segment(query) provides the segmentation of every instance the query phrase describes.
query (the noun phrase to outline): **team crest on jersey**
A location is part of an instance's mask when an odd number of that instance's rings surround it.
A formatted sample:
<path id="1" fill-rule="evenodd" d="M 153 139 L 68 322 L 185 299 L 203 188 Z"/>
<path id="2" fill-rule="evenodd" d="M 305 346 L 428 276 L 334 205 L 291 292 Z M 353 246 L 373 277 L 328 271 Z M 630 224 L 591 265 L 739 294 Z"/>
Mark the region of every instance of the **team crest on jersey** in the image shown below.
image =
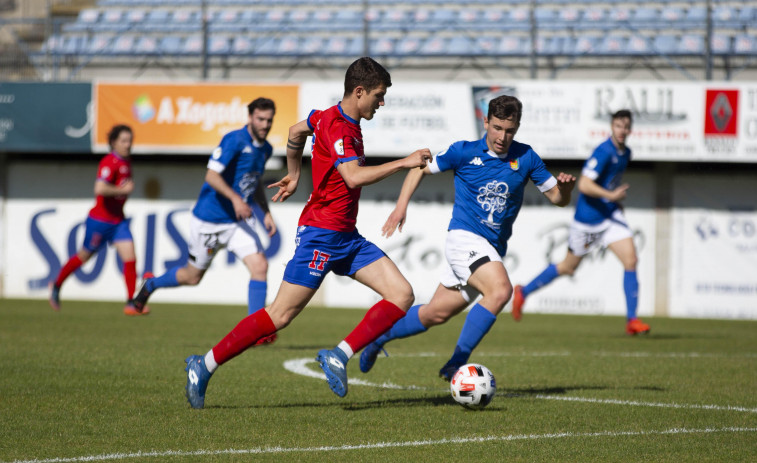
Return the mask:
<path id="1" fill-rule="evenodd" d="M 343 139 L 338 139 L 334 144 L 334 149 L 336 153 L 340 156 L 344 156 L 344 144 Z"/>
<path id="2" fill-rule="evenodd" d="M 216 148 L 215 148 L 210 156 L 214 159 L 219 159 L 221 156 L 222 152 L 222 148 L 220 146 Z"/>
<path id="3" fill-rule="evenodd" d="M 515 158 L 517 159 L 510 160 L 509 163 L 510 166 L 512 170 L 517 171 L 519 168 L 519 159 Z"/>
<path id="4" fill-rule="evenodd" d="M 111 172 L 110 168 L 106 166 L 102 168 L 101 173 L 101 177 L 103 178 L 107 178 L 110 176 Z"/>

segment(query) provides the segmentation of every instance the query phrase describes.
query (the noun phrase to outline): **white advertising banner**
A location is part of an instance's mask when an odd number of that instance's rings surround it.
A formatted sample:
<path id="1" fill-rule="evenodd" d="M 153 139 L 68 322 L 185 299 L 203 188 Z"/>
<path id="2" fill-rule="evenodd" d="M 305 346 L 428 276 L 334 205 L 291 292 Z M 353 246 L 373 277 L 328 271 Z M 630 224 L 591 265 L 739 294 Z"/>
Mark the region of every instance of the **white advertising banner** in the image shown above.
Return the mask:
<path id="1" fill-rule="evenodd" d="M 381 107 L 370 121 L 362 120 L 361 125 L 367 156 L 405 156 L 420 148 L 428 148 L 433 152 L 441 151 L 455 141 L 475 138 L 475 120 L 469 85 L 465 84 L 434 82 L 430 83 L 395 83 L 389 88 L 385 100 L 385 106 Z M 300 85 L 299 106 L 300 119 L 306 118 L 313 109 L 326 109 L 341 101 L 343 93 L 343 84 L 334 82 L 313 82 Z"/>
<path id="2" fill-rule="evenodd" d="M 754 205 L 757 194 L 757 186 L 746 177 L 739 178 L 703 177 L 679 179 L 675 182 L 676 207 L 673 212 L 671 282 L 669 315 L 676 317 L 757 319 L 757 210 Z"/>
<path id="3" fill-rule="evenodd" d="M 6 247 L 5 297 L 24 298 L 47 298 L 47 283 L 54 279 L 62 265 L 81 247 L 84 233 L 84 222 L 93 200 L 14 200 L 7 203 L 6 215 L 9 224 Z M 126 208 L 137 256 L 137 269 L 140 276 L 146 269 L 158 275 L 177 265 L 185 266 L 187 257 L 187 240 L 192 201 L 151 201 L 134 199 L 127 203 Z M 151 302 L 171 302 L 246 305 L 249 274 L 243 264 L 225 251 L 221 251 L 198 286 L 167 289 L 156 292 Z M 125 301 L 127 293 L 114 247 L 107 247 L 95 255 L 83 266 L 66 280 L 60 293 L 65 311 L 65 299 Z M 280 230 L 274 238 L 263 243 L 270 255 L 268 296 L 271 301 L 279 286 L 285 265 L 291 256 L 294 248 L 295 225 L 302 205 L 277 205 L 274 217 Z M 264 232 L 261 237 L 268 238 Z"/>
<path id="4" fill-rule="evenodd" d="M 658 161 L 692 161 L 757 162 L 757 84 L 725 82 L 627 82 L 615 83 L 597 82 L 514 81 L 493 85 L 397 82 L 388 91 L 385 106 L 378 111 L 372 121 L 361 121 L 368 155 L 403 156 L 420 147 L 429 147 L 434 153 L 459 140 L 475 140 L 484 132 L 482 119 L 487 113 L 489 100 L 502 94 L 516 95 L 523 102 L 523 119 L 516 139 L 533 146 L 536 152 L 545 159 L 586 159 L 597 145 L 610 136 L 609 115 L 622 108 L 633 112 L 633 132 L 629 141 L 635 160 Z M 342 86 L 334 82 L 302 84 L 300 88 L 299 109 L 300 118 L 306 118 L 311 109 L 324 109 L 342 99 Z"/>

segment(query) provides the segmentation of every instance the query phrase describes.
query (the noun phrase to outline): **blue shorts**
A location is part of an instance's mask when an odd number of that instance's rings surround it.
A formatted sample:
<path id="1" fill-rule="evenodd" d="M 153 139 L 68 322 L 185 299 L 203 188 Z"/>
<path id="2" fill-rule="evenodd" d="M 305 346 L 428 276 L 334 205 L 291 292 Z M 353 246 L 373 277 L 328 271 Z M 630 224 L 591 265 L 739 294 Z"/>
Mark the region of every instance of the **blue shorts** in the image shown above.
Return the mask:
<path id="1" fill-rule="evenodd" d="M 287 265 L 284 273 L 283 280 L 289 283 L 316 289 L 320 286 L 326 275 L 331 271 L 338 275 L 352 275 L 361 269 L 385 256 L 384 252 L 357 232 L 357 230 L 350 232 L 340 232 L 309 226 L 302 226 L 298 228 L 296 241 L 297 245 L 294 255 Z"/>
<path id="2" fill-rule="evenodd" d="M 108 243 L 119 241 L 134 241 L 129 228 L 129 220 L 124 220 L 116 224 L 105 222 L 88 217 L 86 218 L 85 229 L 84 248 L 94 253 L 98 251 Z"/>

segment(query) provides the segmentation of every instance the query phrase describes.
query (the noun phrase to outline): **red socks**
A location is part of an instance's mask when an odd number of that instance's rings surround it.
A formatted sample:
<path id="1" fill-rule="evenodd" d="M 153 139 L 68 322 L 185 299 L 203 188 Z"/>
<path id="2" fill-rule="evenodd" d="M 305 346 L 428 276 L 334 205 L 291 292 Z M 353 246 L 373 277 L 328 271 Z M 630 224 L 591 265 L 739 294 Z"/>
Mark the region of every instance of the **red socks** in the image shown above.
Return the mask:
<path id="1" fill-rule="evenodd" d="M 132 300 L 136 287 L 136 265 L 135 261 L 130 261 L 128 262 L 124 262 L 123 273 L 127 291 L 127 300 Z"/>
<path id="2" fill-rule="evenodd" d="M 263 337 L 268 336 L 276 332 L 277 330 L 266 310 L 259 310 L 243 319 L 212 349 L 214 358 L 218 365 L 222 364 L 241 353 L 248 348 L 255 344 L 256 341 Z"/>
<path id="3" fill-rule="evenodd" d="M 388 330 L 400 319 L 404 316 L 406 312 L 402 310 L 391 302 L 385 300 L 381 300 L 370 308 L 362 320 L 357 326 L 345 339 L 354 352 L 358 352 L 376 339 Z"/>
<path id="4" fill-rule="evenodd" d="M 78 255 L 73 255 L 63 267 L 60 271 L 57 278 L 55 282 L 55 287 L 61 287 L 63 283 L 68 277 L 72 273 L 79 268 L 82 264 L 82 262 Z"/>

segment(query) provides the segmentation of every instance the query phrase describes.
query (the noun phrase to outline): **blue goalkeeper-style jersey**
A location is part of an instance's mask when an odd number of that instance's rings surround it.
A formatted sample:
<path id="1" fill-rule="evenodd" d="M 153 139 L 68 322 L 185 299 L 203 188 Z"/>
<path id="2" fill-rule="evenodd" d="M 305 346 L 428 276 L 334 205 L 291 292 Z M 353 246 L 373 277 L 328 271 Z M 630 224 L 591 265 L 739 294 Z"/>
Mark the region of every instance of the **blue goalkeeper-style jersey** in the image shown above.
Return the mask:
<path id="1" fill-rule="evenodd" d="M 259 143 L 255 142 L 245 126 L 241 129 L 229 132 L 222 139 L 219 146 L 213 151 L 207 165 L 208 169 L 218 172 L 229 186 L 242 197 L 242 199 L 252 207 L 255 203 L 254 194 L 264 170 L 265 164 L 272 154 L 272 146 L 266 141 Z M 197 201 L 192 213 L 201 220 L 214 223 L 232 223 L 237 221 L 235 212 L 231 201 L 213 189 L 206 181 L 202 187 Z"/>
<path id="2" fill-rule="evenodd" d="M 598 146 L 584 164 L 581 174 L 592 180 L 605 189 L 612 190 L 621 185 L 623 174 L 631 157 L 631 151 L 627 146 L 622 151 L 617 149 L 610 138 Z M 619 208 L 618 204 L 603 198 L 591 197 L 581 193 L 578 198 L 574 217 L 576 221 L 588 224 L 598 224 L 611 217 L 614 212 Z"/>
<path id="3" fill-rule="evenodd" d="M 557 185 L 557 180 L 548 172 L 542 159 L 527 145 L 514 141 L 511 145 L 507 154 L 501 156 L 489 151 L 485 137 L 477 141 L 462 141 L 454 143 L 446 150 L 435 155 L 432 163 L 427 165 L 432 173 L 454 170 L 455 199 L 452 216 L 448 230 L 458 229 L 469 231 L 485 238 L 492 244 L 501 256 L 505 255 L 507 248 L 507 241 L 512 233 L 512 227 L 522 205 L 524 189 L 529 179 L 543 192 L 547 191 Z"/>

